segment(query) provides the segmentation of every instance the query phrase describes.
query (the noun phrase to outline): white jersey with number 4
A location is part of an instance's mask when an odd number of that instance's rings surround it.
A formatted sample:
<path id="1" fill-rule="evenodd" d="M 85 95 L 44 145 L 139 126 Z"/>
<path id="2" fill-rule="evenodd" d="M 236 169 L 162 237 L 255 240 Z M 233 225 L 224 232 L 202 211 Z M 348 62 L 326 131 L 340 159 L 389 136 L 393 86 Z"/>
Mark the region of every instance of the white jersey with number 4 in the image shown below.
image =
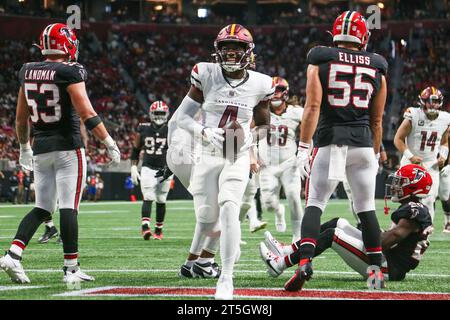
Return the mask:
<path id="1" fill-rule="evenodd" d="M 269 100 L 273 95 L 275 88 L 271 77 L 261 73 L 248 70 L 245 77 L 239 80 L 226 78 L 222 69 L 218 63 L 199 63 L 194 66 L 191 75 L 191 83 L 203 93 L 204 101 L 201 108 L 202 114 L 202 124 L 206 127 L 220 128 L 225 126 L 229 122 L 234 120 L 238 121 L 248 136 L 250 130 L 250 125 L 252 120 L 254 107 L 258 105 L 261 101 Z"/>
<path id="2" fill-rule="evenodd" d="M 304 108 L 295 106 L 288 105 L 285 111 L 280 116 L 272 112 L 271 117 L 270 131 L 265 141 L 261 141 L 259 145 L 259 155 L 264 164 L 277 166 L 295 155 L 297 150 L 296 136 L 298 128 L 302 119 Z"/>
<path id="3" fill-rule="evenodd" d="M 431 167 L 437 167 L 437 158 L 442 137 L 450 125 L 450 114 L 446 112 L 440 111 L 438 117 L 433 120 L 429 119 L 421 108 L 409 108 L 405 111 L 404 118 L 410 120 L 412 125 L 411 131 L 405 140 L 409 150 L 416 156 L 423 158 L 423 163 L 427 169 L 431 169 Z M 409 163 L 409 160 L 403 156 L 401 163 L 404 164 Z"/>

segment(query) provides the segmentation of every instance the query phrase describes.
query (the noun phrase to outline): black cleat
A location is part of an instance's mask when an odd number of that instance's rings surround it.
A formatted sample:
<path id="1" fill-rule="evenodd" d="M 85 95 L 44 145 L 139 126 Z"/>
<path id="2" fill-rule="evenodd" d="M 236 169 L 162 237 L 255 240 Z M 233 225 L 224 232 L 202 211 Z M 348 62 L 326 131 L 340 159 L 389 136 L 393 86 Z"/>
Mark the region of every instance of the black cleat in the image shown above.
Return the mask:
<path id="1" fill-rule="evenodd" d="M 51 239 L 58 236 L 58 232 L 55 226 L 49 227 L 47 226 L 46 225 L 44 234 L 38 239 L 38 241 L 40 244 L 44 244 L 48 242 Z"/>
<path id="2" fill-rule="evenodd" d="M 308 262 L 298 268 L 293 276 L 285 283 L 284 288 L 287 291 L 292 292 L 296 292 L 301 290 L 303 286 L 306 281 L 310 280 L 313 274 L 312 263 Z"/>
<path id="3" fill-rule="evenodd" d="M 144 240 L 149 240 L 151 238 L 152 234 L 151 230 L 149 225 L 145 224 L 143 224 L 142 227 L 142 235 Z"/>

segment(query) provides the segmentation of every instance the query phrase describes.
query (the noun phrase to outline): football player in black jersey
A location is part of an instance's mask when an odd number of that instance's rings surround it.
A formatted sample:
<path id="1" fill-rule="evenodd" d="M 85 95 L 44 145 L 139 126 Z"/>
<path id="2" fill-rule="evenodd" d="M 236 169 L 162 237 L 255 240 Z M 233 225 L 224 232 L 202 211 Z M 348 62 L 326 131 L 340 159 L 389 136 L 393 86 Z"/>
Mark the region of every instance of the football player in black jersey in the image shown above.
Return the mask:
<path id="1" fill-rule="evenodd" d="M 386 197 L 390 197 L 392 201 L 400 203 L 400 207 L 392 213 L 391 218 L 393 224 L 390 230 L 381 233 L 383 257 L 381 271 L 388 276 L 389 281 L 402 281 L 408 272 L 416 268 L 429 245 L 428 237 L 433 230 L 431 217 L 427 208 L 421 203 L 419 199 L 427 196 L 431 188 L 432 182 L 431 175 L 423 168 L 417 165 L 410 164 L 404 166 L 391 175 L 386 190 Z M 361 231 L 350 225 L 347 220 L 340 218 L 335 218 L 321 225 L 314 256 L 318 256 L 330 247 L 337 252 L 346 263 L 365 278 L 369 276 L 367 272 L 370 262 L 367 251 L 365 250 Z M 278 276 L 287 268 L 300 262 L 299 241 L 290 245 L 283 245 L 266 232 L 265 237 L 267 246 L 261 241 L 260 248 L 260 254 L 267 267 L 269 274 L 274 277 Z M 295 285 L 295 275 L 285 285 L 285 289 L 289 291 L 297 291 L 299 287 Z"/>
<path id="2" fill-rule="evenodd" d="M 64 282 L 93 281 L 93 277 L 87 275 L 80 270 L 78 260 L 78 208 L 85 182 L 86 162 L 84 147 L 80 133 L 80 119 L 93 134 L 106 145 L 112 164 L 120 163 L 120 151 L 91 105 L 85 88 L 86 71 L 82 65 L 76 62 L 78 51 L 78 41 L 74 32 L 64 24 L 57 23 L 47 26 L 41 34 L 39 47 L 46 60 L 42 62 L 25 63 L 19 73 L 21 87 L 18 94 L 16 117 L 16 129 L 20 145 L 19 163 L 25 170 L 34 170 L 36 203 L 34 208 L 24 217 L 9 250 L 0 260 L 0 266 L 10 277 L 12 281 L 19 283 L 30 283 L 20 262 L 23 251 L 38 228 L 44 221 L 48 221 L 58 202 L 60 214 L 60 234 L 63 242 L 64 260 Z M 34 133 L 33 147 L 29 143 L 30 119 Z"/>
<path id="3" fill-rule="evenodd" d="M 364 17 L 356 11 L 346 11 L 337 18 L 333 27 L 333 41 L 336 47 L 326 47 L 318 46 L 311 49 L 307 57 L 308 66 L 307 71 L 306 97 L 297 158 L 297 163 L 304 176 L 309 176 L 306 186 L 306 208 L 302 223 L 300 253 L 301 258 L 295 285 L 300 289 L 313 273 L 312 262 L 320 230 L 320 218 L 332 193 L 340 181 L 347 177 L 353 196 L 353 207 L 360 220 L 364 244 L 367 251 L 371 265 L 381 266 L 381 249 L 379 225 L 375 212 L 375 186 L 382 133 L 381 123 L 386 99 L 386 84 L 387 62 L 382 56 L 364 51 L 370 34 Z M 310 144 L 317 127 L 317 143 L 310 163 Z M 383 277 L 382 272 L 376 276 Z"/>
<path id="4" fill-rule="evenodd" d="M 134 184 L 137 185 L 139 179 L 141 182 L 141 189 L 143 197 L 143 202 L 141 210 L 142 222 L 142 235 L 145 240 L 149 240 L 152 235 L 150 225 L 152 201 L 156 201 L 156 223 L 153 238 L 161 241 L 163 237 L 163 226 L 166 210 L 166 201 L 173 175 L 169 178 L 160 183 L 155 174 L 166 166 L 167 140 L 169 112 L 168 106 L 162 101 L 157 101 L 152 103 L 149 109 L 150 122 L 139 124 L 138 131 L 135 137 L 131 160 L 132 160 L 131 175 Z M 142 148 L 144 151 L 143 161 L 140 175 L 137 167 L 139 160 L 139 155 Z"/>

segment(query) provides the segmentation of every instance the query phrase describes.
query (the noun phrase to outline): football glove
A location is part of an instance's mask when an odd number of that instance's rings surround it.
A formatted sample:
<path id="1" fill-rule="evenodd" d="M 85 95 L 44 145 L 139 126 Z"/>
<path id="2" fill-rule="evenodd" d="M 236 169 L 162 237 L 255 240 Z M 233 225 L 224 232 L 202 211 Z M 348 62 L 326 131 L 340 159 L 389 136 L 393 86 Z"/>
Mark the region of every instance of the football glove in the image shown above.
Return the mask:
<path id="1" fill-rule="evenodd" d="M 309 144 L 307 144 L 300 142 L 298 148 L 296 166 L 300 169 L 301 179 L 305 179 L 309 177 L 310 169 L 310 165 L 309 163 L 310 159 L 309 148 Z"/>
<path id="2" fill-rule="evenodd" d="M 120 162 L 121 156 L 120 151 L 115 141 L 109 136 L 104 140 L 102 141 L 106 146 L 108 155 L 111 159 L 111 160 L 108 164 L 108 166 L 113 165 L 118 165 Z"/>
<path id="3" fill-rule="evenodd" d="M 169 169 L 167 165 L 165 167 L 158 170 L 155 175 L 155 178 L 160 178 L 162 179 L 158 181 L 161 183 L 164 182 L 166 180 L 173 174 L 171 170 Z"/>
<path id="4" fill-rule="evenodd" d="M 141 178 L 138 169 L 136 165 L 132 165 L 131 168 L 131 178 L 134 185 L 138 185 L 138 180 L 142 179 Z"/>
<path id="5" fill-rule="evenodd" d="M 25 170 L 29 171 L 33 171 L 33 152 L 29 143 L 25 143 L 27 144 L 20 144 L 20 150 L 19 163 Z"/>
<path id="6" fill-rule="evenodd" d="M 211 144 L 217 148 L 221 150 L 223 149 L 224 136 L 224 130 L 221 128 L 208 128 L 204 127 L 202 131 L 202 134 L 205 140 L 206 140 Z"/>

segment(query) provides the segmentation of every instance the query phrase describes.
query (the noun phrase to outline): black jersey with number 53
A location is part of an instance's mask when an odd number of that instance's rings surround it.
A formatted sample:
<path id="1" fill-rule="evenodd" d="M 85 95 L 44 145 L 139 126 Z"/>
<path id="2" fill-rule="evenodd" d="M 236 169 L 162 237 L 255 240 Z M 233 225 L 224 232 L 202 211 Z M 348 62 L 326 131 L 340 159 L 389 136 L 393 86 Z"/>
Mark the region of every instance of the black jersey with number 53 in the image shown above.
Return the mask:
<path id="1" fill-rule="evenodd" d="M 160 126 L 150 123 L 140 123 L 138 128 L 138 132 L 140 135 L 141 146 L 144 151 L 143 164 L 141 165 L 154 169 L 158 169 L 164 167 L 166 163 L 167 141 L 168 126 L 165 124 Z"/>
<path id="2" fill-rule="evenodd" d="M 81 64 L 72 62 L 55 62 L 45 61 L 43 62 L 37 62 L 25 63 L 19 72 L 20 84 L 25 95 L 30 114 L 34 134 L 33 151 L 35 155 L 55 151 L 73 150 L 84 146 L 80 135 L 80 119 L 75 110 L 71 102 L 70 96 L 66 89 L 71 84 L 86 81 L 87 74 L 84 68 Z"/>
<path id="3" fill-rule="evenodd" d="M 320 79 L 323 91 L 317 137 L 317 146 L 321 147 L 332 144 L 345 145 L 360 147 L 372 147 L 372 135 L 370 129 L 370 111 L 372 99 L 381 87 L 381 76 L 386 75 L 388 66 L 386 60 L 380 55 L 364 51 L 356 51 L 343 48 L 318 46 L 311 49 L 307 57 L 307 64 L 318 65 Z"/>

